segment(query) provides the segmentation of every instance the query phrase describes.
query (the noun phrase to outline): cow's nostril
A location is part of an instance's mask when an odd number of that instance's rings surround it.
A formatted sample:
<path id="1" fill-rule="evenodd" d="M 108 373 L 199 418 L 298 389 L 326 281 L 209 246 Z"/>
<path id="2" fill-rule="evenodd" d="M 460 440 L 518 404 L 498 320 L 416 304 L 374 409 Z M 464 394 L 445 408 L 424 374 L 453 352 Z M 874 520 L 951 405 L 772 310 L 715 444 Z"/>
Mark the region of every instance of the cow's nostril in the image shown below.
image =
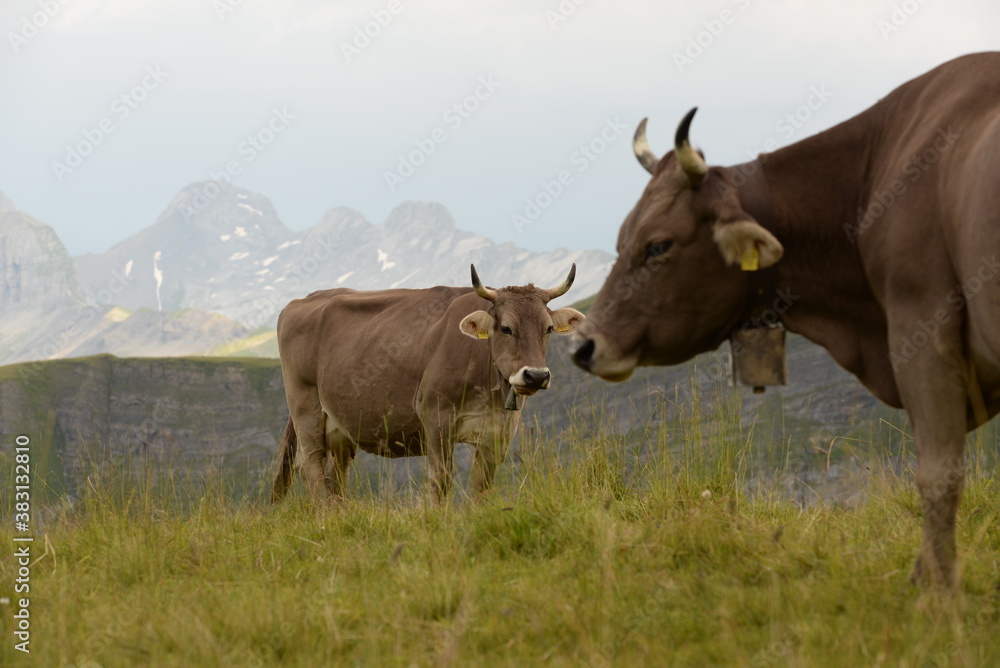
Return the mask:
<path id="1" fill-rule="evenodd" d="M 581 368 L 588 371 L 592 363 L 592 358 L 595 347 L 594 339 L 587 339 L 575 350 L 572 356 L 574 363 Z"/>

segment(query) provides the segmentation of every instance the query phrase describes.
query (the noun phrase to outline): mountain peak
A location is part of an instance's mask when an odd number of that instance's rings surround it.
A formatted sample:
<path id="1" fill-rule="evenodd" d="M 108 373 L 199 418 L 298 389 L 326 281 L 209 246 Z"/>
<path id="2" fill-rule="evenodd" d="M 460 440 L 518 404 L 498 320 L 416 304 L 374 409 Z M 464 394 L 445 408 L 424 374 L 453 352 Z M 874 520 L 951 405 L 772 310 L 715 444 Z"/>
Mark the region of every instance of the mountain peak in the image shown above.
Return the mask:
<path id="1" fill-rule="evenodd" d="M 287 236 L 290 232 L 279 219 L 271 202 L 264 196 L 233 185 L 223 185 L 213 181 L 203 181 L 190 184 L 178 193 L 157 220 L 156 225 L 192 227 L 212 234 L 244 237 L 254 229 L 265 231 L 269 235 Z"/>
<path id="2" fill-rule="evenodd" d="M 407 201 L 394 208 L 382 225 L 385 231 L 393 234 L 400 233 L 413 234 L 451 232 L 456 229 L 455 221 L 450 212 L 441 204 L 435 202 Z"/>

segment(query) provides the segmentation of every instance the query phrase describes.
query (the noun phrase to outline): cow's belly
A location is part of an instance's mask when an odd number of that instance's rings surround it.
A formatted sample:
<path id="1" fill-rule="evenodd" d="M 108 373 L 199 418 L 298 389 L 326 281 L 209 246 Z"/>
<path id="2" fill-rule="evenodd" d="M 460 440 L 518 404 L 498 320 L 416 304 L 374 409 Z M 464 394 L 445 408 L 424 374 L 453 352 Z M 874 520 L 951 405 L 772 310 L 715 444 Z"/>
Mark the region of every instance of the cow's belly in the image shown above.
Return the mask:
<path id="1" fill-rule="evenodd" d="M 323 405 L 327 440 L 332 442 L 339 441 L 348 443 L 368 453 L 389 457 L 419 456 L 424 454 L 421 423 L 412 409 L 406 410 L 394 409 L 391 405 L 381 409 L 360 406 L 350 402 L 335 402 L 325 401 Z"/>
<path id="2" fill-rule="evenodd" d="M 385 440 L 369 442 L 361 442 L 357 444 L 358 449 L 370 454 L 392 458 L 422 456 L 426 454 L 423 441 L 419 433 L 410 435 L 405 435 L 399 440 Z"/>

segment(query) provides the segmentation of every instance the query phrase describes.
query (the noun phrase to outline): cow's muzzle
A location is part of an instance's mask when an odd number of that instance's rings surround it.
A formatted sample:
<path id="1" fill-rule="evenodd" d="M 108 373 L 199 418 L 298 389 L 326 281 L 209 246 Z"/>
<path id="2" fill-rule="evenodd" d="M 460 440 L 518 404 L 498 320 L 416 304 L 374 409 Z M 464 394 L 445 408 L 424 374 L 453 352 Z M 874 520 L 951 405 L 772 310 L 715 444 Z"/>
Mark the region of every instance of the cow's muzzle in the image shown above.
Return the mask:
<path id="1" fill-rule="evenodd" d="M 510 377 L 509 381 L 515 392 L 521 395 L 529 395 L 541 390 L 548 389 L 551 379 L 551 374 L 548 368 L 543 367 L 539 368 L 525 366 L 520 369 Z"/>
<path id="2" fill-rule="evenodd" d="M 617 353 L 617 349 L 610 345 L 598 331 L 589 336 L 578 334 L 574 336 L 575 346 L 571 354 L 573 362 L 582 369 L 599 376 L 605 380 L 616 382 L 628 379 L 632 374 L 638 360 L 633 357 L 625 357 Z"/>

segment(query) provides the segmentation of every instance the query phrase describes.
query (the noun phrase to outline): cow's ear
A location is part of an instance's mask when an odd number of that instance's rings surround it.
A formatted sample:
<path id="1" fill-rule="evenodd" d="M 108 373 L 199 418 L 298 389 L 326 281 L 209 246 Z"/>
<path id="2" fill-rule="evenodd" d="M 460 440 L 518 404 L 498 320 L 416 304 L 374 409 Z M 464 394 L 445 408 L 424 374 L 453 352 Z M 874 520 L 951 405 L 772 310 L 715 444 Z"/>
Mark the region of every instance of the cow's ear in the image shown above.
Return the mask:
<path id="1" fill-rule="evenodd" d="M 460 326 L 461 331 L 466 335 L 475 339 L 488 339 L 495 325 L 494 319 L 490 314 L 485 311 L 480 310 L 472 313 L 467 316 L 461 321 Z"/>
<path id="2" fill-rule="evenodd" d="M 552 313 L 552 318 L 554 331 L 559 334 L 568 334 L 574 331 L 579 324 L 583 322 L 586 318 L 582 313 L 572 308 L 567 307 L 558 310 Z"/>
<path id="3" fill-rule="evenodd" d="M 714 238 L 727 264 L 736 265 L 747 271 L 751 271 L 772 266 L 780 260 L 783 254 L 783 246 L 772 234 L 755 221 L 749 220 L 741 220 L 733 222 L 715 224 Z"/>

